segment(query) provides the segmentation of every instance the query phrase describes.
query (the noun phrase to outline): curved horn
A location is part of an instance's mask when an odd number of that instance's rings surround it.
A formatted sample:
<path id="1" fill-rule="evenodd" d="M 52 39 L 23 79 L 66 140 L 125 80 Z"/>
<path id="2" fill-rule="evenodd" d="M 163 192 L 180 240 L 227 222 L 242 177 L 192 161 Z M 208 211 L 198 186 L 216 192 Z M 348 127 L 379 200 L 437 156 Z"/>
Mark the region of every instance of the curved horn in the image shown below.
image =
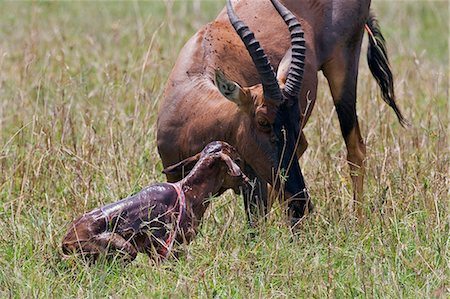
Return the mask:
<path id="1" fill-rule="evenodd" d="M 231 0 L 227 0 L 227 13 L 231 23 L 245 45 L 255 65 L 263 85 L 264 95 L 265 98 L 281 103 L 283 99 L 275 73 L 263 49 L 251 30 L 237 17 L 232 7 Z"/>
<path id="2" fill-rule="evenodd" d="M 292 57 L 284 89 L 283 92 L 292 98 L 297 99 L 298 95 L 299 95 L 303 79 L 305 55 L 306 49 L 305 44 L 304 33 L 299 22 L 293 14 L 277 0 L 270 0 L 288 27 L 291 35 Z"/>

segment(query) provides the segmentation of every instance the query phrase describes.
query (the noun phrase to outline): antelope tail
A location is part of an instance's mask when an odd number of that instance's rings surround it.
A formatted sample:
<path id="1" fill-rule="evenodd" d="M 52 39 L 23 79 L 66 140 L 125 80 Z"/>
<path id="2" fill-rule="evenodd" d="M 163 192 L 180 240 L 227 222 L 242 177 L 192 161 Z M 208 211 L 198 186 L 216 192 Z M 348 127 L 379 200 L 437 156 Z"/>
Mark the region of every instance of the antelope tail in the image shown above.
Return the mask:
<path id="1" fill-rule="evenodd" d="M 368 41 L 369 39 L 367 57 L 369 68 L 372 74 L 376 80 L 381 90 L 383 99 L 394 111 L 401 125 L 405 127 L 409 125 L 408 121 L 405 119 L 397 105 L 395 99 L 394 86 L 393 77 L 387 53 L 385 40 L 382 34 L 376 17 L 371 13 L 365 25 L 365 28 L 369 36 Z"/>

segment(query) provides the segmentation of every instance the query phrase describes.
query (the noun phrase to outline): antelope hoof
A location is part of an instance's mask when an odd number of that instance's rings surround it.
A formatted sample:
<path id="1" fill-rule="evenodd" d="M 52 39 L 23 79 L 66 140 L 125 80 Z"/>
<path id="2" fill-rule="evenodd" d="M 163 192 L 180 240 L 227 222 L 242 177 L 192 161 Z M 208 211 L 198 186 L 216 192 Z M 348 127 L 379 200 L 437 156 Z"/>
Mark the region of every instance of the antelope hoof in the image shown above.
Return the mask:
<path id="1" fill-rule="evenodd" d="M 312 213 L 314 209 L 314 205 L 311 200 L 309 196 L 306 198 L 297 199 L 295 202 L 292 202 L 289 211 L 291 228 L 294 228 L 304 217 L 310 213 Z"/>

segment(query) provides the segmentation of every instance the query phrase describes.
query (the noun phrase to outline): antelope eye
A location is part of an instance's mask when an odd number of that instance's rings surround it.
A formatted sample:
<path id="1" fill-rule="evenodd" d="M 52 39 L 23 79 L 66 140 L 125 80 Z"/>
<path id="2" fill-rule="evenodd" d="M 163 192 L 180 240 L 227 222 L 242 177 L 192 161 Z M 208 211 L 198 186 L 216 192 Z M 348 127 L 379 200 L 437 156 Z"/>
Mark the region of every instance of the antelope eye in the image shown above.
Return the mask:
<path id="1" fill-rule="evenodd" d="M 259 118 L 258 121 L 257 120 L 259 126 L 265 131 L 270 131 L 271 129 L 271 125 L 269 121 L 267 119 L 263 118 Z"/>

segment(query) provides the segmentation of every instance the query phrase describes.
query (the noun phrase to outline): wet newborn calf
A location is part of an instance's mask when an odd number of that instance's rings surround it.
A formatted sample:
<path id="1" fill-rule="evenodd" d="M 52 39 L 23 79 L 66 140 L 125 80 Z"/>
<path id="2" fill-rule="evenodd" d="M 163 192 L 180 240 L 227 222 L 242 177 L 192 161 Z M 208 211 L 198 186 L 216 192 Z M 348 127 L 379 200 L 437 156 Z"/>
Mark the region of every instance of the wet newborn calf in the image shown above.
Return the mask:
<path id="1" fill-rule="evenodd" d="M 100 253 L 110 256 L 121 254 L 125 260 L 132 261 L 140 251 L 156 259 L 164 258 L 170 253 L 174 243 L 187 243 L 191 241 L 196 232 L 201 219 L 209 203 L 209 198 L 231 187 L 236 191 L 248 181 L 237 164 L 240 160 L 235 149 L 227 143 L 216 141 L 207 145 L 202 152 L 165 169 L 164 173 L 174 173 L 181 172 L 184 168 L 188 169 L 196 162 L 189 174 L 181 181 L 174 183 L 162 183 L 149 186 L 132 196 L 114 203 L 103 206 L 83 215 L 72 223 L 69 230 L 62 243 L 62 249 L 65 254 L 76 253 L 95 260 Z"/>

